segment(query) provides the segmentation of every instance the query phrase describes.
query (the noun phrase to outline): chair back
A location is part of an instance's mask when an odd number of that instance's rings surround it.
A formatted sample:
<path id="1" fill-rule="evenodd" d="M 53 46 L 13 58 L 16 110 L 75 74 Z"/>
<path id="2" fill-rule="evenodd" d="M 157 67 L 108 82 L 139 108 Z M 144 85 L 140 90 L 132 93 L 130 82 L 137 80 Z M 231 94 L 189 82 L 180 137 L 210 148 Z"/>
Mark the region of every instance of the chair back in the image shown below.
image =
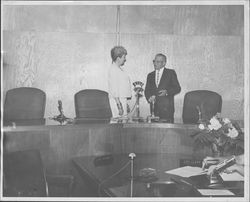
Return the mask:
<path id="1" fill-rule="evenodd" d="M 87 90 L 82 90 L 75 94 L 74 101 L 75 101 L 75 105 L 76 119 L 84 121 L 98 122 L 103 121 L 109 121 L 112 116 L 108 95 L 108 93 L 104 91 L 93 89 L 85 89 Z"/>
<path id="2" fill-rule="evenodd" d="M 15 88 L 7 91 L 4 106 L 4 125 L 12 125 L 10 124 L 15 121 L 16 125 L 44 125 L 45 123 L 44 114 L 45 110 L 46 98 L 46 94 L 41 90 L 36 88 L 26 87 L 21 87 L 19 88 Z"/>
<path id="3" fill-rule="evenodd" d="M 196 91 L 191 91 L 186 93 L 184 97 L 183 111 L 182 115 L 183 123 L 191 124 L 195 124 L 198 122 L 199 118 L 199 112 L 198 108 L 200 109 L 202 117 L 202 119 L 209 119 L 215 115 L 216 113 L 221 112 L 222 104 L 222 97 L 217 93 L 212 91 L 204 90 L 194 90 Z"/>
<path id="4" fill-rule="evenodd" d="M 3 155 L 3 177 L 4 175 L 3 182 L 3 196 L 10 197 L 38 197 L 47 196 L 47 186 L 45 178 L 45 175 L 39 150 L 26 150 L 24 151 L 20 151 L 8 153 Z"/>

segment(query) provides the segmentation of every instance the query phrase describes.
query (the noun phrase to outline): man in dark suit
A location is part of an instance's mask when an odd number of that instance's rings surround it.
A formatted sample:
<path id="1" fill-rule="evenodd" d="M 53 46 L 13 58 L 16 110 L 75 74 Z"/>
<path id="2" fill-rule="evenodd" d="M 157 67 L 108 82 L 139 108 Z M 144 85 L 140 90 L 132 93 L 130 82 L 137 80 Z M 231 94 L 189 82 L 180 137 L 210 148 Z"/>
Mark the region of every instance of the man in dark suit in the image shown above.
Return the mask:
<path id="1" fill-rule="evenodd" d="M 147 79 L 145 90 L 145 96 L 147 100 L 150 104 L 150 109 L 152 114 L 152 106 L 154 103 L 154 115 L 159 116 L 161 121 L 171 123 L 175 122 L 174 121 L 174 96 L 180 92 L 181 88 L 177 78 L 176 72 L 174 70 L 165 68 L 165 67 L 167 60 L 166 56 L 162 54 L 157 54 L 154 59 L 153 62 L 155 70 L 155 71 L 152 72 L 148 74 Z"/>

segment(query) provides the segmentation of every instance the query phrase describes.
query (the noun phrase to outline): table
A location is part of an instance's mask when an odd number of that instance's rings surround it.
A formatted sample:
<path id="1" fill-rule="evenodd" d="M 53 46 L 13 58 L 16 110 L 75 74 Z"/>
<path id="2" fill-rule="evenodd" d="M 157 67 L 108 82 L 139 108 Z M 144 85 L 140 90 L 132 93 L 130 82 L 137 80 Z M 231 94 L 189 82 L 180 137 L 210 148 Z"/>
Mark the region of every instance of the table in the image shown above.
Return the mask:
<path id="1" fill-rule="evenodd" d="M 39 149 L 41 153 L 46 170 L 51 174 L 70 174 L 70 158 L 77 156 L 90 156 L 108 154 L 141 153 L 182 153 L 193 154 L 193 139 L 189 136 L 197 130 L 197 125 L 156 123 L 122 124 L 106 124 L 96 123 L 94 124 L 62 125 L 28 126 L 17 126 L 16 128 L 6 127 L 4 129 L 4 151 L 7 152 L 32 149 Z M 204 157 L 208 154 L 204 151 L 198 151 L 197 153 Z"/>
<path id="2" fill-rule="evenodd" d="M 134 197 L 154 197 L 158 196 L 163 197 L 194 197 L 201 196 L 193 186 L 185 186 L 182 184 L 175 184 L 172 179 L 177 180 L 181 178 L 164 172 L 178 167 L 181 159 L 186 160 L 184 159 L 200 160 L 193 156 L 186 154 L 136 154 L 134 161 L 133 196 Z M 121 197 L 129 197 L 131 193 L 131 179 L 130 175 L 131 169 L 130 159 L 127 154 L 119 154 L 117 155 L 112 155 L 113 161 L 108 162 L 107 164 L 103 163 L 102 165 L 95 165 L 95 160 L 99 157 L 93 156 L 86 156 L 73 158 L 73 162 L 80 175 L 92 190 L 96 190 L 96 196 L 108 196 L 112 197 L 116 196 Z M 140 178 L 140 171 L 145 168 L 150 168 L 155 169 L 157 178 L 145 180 L 145 178 Z M 244 191 L 243 183 L 237 181 L 237 186 L 234 184 L 226 184 L 227 188 L 232 187 L 231 191 L 237 196 L 241 196 Z M 204 183 L 207 177 L 203 176 L 203 184 L 198 180 L 184 179 L 188 182 L 198 187 L 205 187 L 206 183 Z M 118 175 L 111 177 L 115 172 Z M 119 172 L 122 167 L 123 169 Z"/>
<path id="3" fill-rule="evenodd" d="M 46 169 L 48 175 L 70 174 L 75 173 L 75 167 L 72 163 L 72 158 L 76 157 L 91 156 L 96 156 L 108 154 L 118 155 L 123 154 L 127 154 L 133 152 L 137 154 L 170 154 L 174 155 L 183 154 L 194 156 L 201 159 L 210 155 L 211 150 L 195 150 L 193 146 L 193 139 L 189 136 L 197 130 L 197 125 L 185 124 L 151 123 L 104 124 L 102 123 L 95 123 L 91 124 L 61 125 L 27 126 L 17 126 L 16 128 L 8 127 L 3 127 L 3 133 L 4 145 L 3 149 L 4 153 L 23 150 L 34 149 L 39 149 L 42 157 L 43 163 Z M 74 184 L 77 190 L 74 194 L 74 196 L 82 197 L 87 195 L 82 191 L 86 188 L 84 183 L 78 182 Z"/>

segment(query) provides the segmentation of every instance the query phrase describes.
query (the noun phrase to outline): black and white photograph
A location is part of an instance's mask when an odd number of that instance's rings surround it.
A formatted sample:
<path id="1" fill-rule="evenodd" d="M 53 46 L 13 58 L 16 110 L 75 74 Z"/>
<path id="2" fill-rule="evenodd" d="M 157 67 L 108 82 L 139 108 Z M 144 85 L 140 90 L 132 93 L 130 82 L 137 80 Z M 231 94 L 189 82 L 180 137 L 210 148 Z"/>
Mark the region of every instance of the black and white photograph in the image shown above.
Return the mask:
<path id="1" fill-rule="evenodd" d="M 1 0 L 1 170 L 0 201 L 7 201 L 192 201 L 249 202 L 249 18 L 249 0 L 210 0 L 114 1 L 24 1 Z"/>

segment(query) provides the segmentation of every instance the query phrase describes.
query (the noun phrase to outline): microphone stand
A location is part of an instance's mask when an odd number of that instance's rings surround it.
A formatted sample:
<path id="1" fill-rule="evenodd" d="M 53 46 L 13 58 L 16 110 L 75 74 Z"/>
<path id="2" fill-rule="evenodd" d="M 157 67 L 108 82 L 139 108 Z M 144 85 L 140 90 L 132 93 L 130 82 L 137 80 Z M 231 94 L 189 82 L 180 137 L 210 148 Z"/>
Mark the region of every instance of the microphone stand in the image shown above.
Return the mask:
<path id="1" fill-rule="evenodd" d="M 142 92 L 142 88 L 138 88 L 140 89 L 136 89 L 135 93 L 136 91 L 135 97 L 136 97 L 135 112 L 135 116 L 131 117 L 133 118 L 131 119 L 137 123 L 141 122 L 142 120 L 143 122 L 143 118 L 141 116 L 140 118 L 140 113 L 139 102 L 141 96 L 143 96 L 139 93 Z"/>
<path id="2" fill-rule="evenodd" d="M 62 105 L 62 101 L 60 100 L 58 100 L 58 110 L 60 114 L 58 116 L 50 117 L 49 118 L 49 119 L 57 121 L 61 124 L 59 125 L 63 125 L 64 122 L 69 123 L 71 121 L 72 123 L 72 119 L 69 118 L 64 115 Z"/>
<path id="3" fill-rule="evenodd" d="M 155 106 L 155 102 L 153 99 L 152 104 L 151 116 L 148 117 L 148 121 L 150 124 L 152 120 L 159 121 L 159 117 L 155 116 L 154 111 Z"/>
<path id="4" fill-rule="evenodd" d="M 198 124 L 202 123 L 202 116 L 201 111 L 199 106 L 197 104 L 196 108 L 198 112 L 198 123 L 197 121 Z"/>
<path id="5" fill-rule="evenodd" d="M 156 117 L 155 116 L 154 113 L 155 101 L 153 99 L 152 106 L 152 118 Z"/>
<path id="6" fill-rule="evenodd" d="M 134 175 L 133 170 L 134 172 L 134 167 L 133 160 L 136 156 L 135 153 L 130 153 L 129 155 L 131 164 L 130 171 L 131 175 L 130 186 L 130 197 L 133 197 L 133 187 Z"/>

